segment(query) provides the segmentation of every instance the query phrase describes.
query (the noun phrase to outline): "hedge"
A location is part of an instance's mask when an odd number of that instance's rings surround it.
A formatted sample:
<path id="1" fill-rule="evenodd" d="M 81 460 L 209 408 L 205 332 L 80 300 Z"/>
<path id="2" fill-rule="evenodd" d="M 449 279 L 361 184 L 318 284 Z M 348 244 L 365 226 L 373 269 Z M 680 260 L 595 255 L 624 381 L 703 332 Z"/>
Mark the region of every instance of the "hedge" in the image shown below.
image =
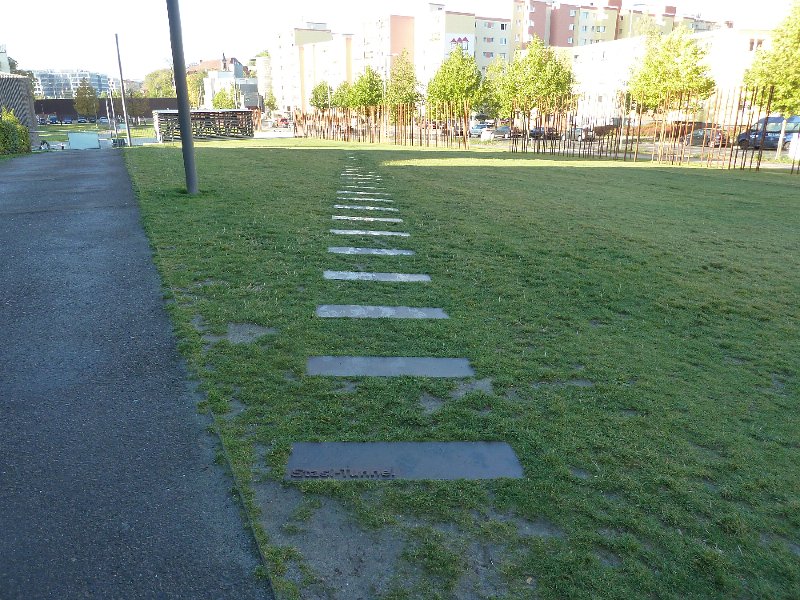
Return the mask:
<path id="1" fill-rule="evenodd" d="M 30 136 L 28 128 L 21 124 L 14 114 L 13 110 L 3 109 L 0 112 L 0 154 L 16 154 L 27 153 L 31 152 Z"/>

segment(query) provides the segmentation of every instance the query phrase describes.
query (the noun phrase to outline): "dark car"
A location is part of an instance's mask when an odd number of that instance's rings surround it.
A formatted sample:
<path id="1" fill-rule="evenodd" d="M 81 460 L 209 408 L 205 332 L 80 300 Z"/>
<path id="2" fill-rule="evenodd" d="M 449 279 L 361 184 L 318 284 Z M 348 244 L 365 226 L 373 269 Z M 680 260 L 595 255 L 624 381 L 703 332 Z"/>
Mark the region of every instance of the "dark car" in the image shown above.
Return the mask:
<path id="1" fill-rule="evenodd" d="M 711 128 L 699 128 L 684 136 L 683 145 L 692 146 L 721 147 L 725 147 L 730 144 L 730 140 L 726 132 L 719 129 Z"/>
<path id="2" fill-rule="evenodd" d="M 84 117 L 78 117 L 77 119 L 77 123 L 87 123 L 87 119 Z"/>
<path id="3" fill-rule="evenodd" d="M 66 125 L 68 124 L 72 124 L 73 122 L 73 121 L 72 117 L 64 117 L 62 120 L 62 124 Z"/>
<path id="4" fill-rule="evenodd" d="M 555 128 L 549 127 L 533 127 L 529 133 L 530 139 L 545 140 L 557 140 L 561 139 L 561 135 Z"/>
<path id="5" fill-rule="evenodd" d="M 757 149 L 762 147 L 765 149 L 777 149 L 780 138 L 780 134 L 783 123 L 783 117 L 775 116 L 760 119 L 737 137 L 737 144 L 740 148 L 745 150 L 750 148 Z M 794 137 L 800 135 L 800 116 L 794 115 L 787 119 L 783 148 L 788 150 L 788 147 Z"/>

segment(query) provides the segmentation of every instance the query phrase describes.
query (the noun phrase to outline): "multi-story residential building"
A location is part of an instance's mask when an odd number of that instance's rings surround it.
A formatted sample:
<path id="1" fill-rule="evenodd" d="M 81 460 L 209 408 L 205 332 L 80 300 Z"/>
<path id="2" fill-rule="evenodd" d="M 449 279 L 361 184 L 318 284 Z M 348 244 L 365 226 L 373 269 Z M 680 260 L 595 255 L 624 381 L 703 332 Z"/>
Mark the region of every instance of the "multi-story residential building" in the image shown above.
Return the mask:
<path id="1" fill-rule="evenodd" d="M 266 98 L 273 88 L 272 76 L 272 57 L 268 54 L 263 54 L 255 57 L 254 61 L 256 72 L 256 76 L 258 83 L 258 93 L 264 98 Z"/>
<path id="2" fill-rule="evenodd" d="M 571 61 L 576 80 L 575 90 L 579 97 L 578 114 L 590 123 L 607 123 L 619 115 L 621 101 L 635 65 L 640 63 L 646 51 L 644 39 L 640 36 L 604 43 L 587 45 L 580 47 L 560 49 L 561 54 Z M 717 90 L 726 93 L 742 85 L 744 73 L 752 64 L 757 49 L 763 45 L 769 46 L 771 32 L 763 30 L 725 28 L 698 32 L 694 37 L 707 54 L 703 62 L 708 66 L 708 73 L 714 79 Z"/>
<path id="3" fill-rule="evenodd" d="M 73 97 L 82 80 L 86 79 L 99 95 L 119 89 L 119 80 L 111 78 L 104 74 L 81 70 L 33 70 L 35 79 L 34 86 L 34 93 L 37 97 L 48 98 L 69 98 Z"/>
<path id="4" fill-rule="evenodd" d="M 279 109 L 283 111 L 290 111 L 296 108 L 308 110 L 312 90 L 318 83 L 325 82 L 334 87 L 344 81 L 353 82 L 353 36 L 349 34 L 334 34 L 325 23 L 307 23 L 305 28 L 294 28 L 277 36 L 276 41 L 271 49 L 273 89 Z"/>
<path id="5" fill-rule="evenodd" d="M 623 9 L 621 0 L 607 0 L 603 2 L 567 3 L 554 0 L 513 0 L 511 32 L 514 51 L 524 49 L 534 36 L 539 37 L 547 46 L 566 47 L 582 46 L 642 35 L 644 26 L 650 27 L 654 26 L 664 33 L 669 33 L 675 28 L 682 25 L 693 31 L 706 31 L 719 27 L 716 23 L 689 16 L 679 16 L 674 6 L 665 5 L 663 11 L 636 10 L 637 5 L 630 9 Z"/>
<path id="6" fill-rule="evenodd" d="M 476 62 L 482 74 L 485 74 L 489 64 L 498 59 L 506 61 L 510 60 L 512 52 L 511 35 L 511 20 L 509 19 L 474 16 L 475 32 L 475 43 L 474 54 Z"/>
<path id="7" fill-rule="evenodd" d="M 357 72 L 363 72 L 367 65 L 379 73 L 385 78 L 390 71 L 394 61 L 404 50 L 408 53 L 409 59 L 413 62 L 416 56 L 415 47 L 415 20 L 413 16 L 399 15 L 384 15 L 373 21 L 364 23 L 359 47 L 355 49 L 357 56 L 354 61 L 354 67 Z"/>

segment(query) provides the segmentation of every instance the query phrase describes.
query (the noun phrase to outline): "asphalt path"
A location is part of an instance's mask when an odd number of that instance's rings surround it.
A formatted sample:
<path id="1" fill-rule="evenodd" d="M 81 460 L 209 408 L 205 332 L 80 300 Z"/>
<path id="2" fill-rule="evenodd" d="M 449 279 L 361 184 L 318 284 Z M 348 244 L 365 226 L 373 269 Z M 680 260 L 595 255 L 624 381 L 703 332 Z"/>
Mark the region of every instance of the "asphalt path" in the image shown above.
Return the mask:
<path id="1" fill-rule="evenodd" d="M 214 462 L 218 441 L 206 431 L 210 422 L 196 412 L 197 399 L 179 355 L 165 308 L 158 277 L 120 150 L 53 152 L 0 161 L 0 596 L 3 600 L 49 598 L 272 598 L 267 583 L 253 576 L 259 561 L 255 543 L 240 514 L 229 475 Z"/>

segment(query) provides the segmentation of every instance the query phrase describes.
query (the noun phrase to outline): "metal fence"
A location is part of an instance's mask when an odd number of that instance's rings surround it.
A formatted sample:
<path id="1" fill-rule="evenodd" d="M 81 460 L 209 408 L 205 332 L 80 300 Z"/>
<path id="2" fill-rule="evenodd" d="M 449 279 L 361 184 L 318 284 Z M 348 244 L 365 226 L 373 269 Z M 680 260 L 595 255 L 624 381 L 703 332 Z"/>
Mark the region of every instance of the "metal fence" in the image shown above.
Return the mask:
<path id="1" fill-rule="evenodd" d="M 626 94 L 619 94 L 601 111 L 585 109 L 591 104 L 585 96 L 573 96 L 556 104 L 565 107 L 557 111 L 515 110 L 481 137 L 464 130 L 461 113 L 446 107 L 433 111 L 421 104 L 370 107 L 363 109 L 333 109 L 321 112 L 295 114 L 296 134 L 300 136 L 370 143 L 392 143 L 397 145 L 456 148 L 467 148 L 476 143 L 485 147 L 506 147 L 512 152 L 531 153 L 626 161 L 645 161 L 673 165 L 692 165 L 732 170 L 759 169 L 768 159 L 770 166 L 778 165 L 790 173 L 800 173 L 800 139 L 795 142 L 797 150 L 791 159 L 778 159 L 776 155 L 788 152 L 791 135 L 800 138 L 800 132 L 789 132 L 779 154 L 777 148 L 780 137 L 780 119 L 767 119 L 771 116 L 773 88 L 744 88 L 718 90 L 707 99 L 688 93 L 659 98 L 657 110 L 648 109 L 643 101 Z"/>

